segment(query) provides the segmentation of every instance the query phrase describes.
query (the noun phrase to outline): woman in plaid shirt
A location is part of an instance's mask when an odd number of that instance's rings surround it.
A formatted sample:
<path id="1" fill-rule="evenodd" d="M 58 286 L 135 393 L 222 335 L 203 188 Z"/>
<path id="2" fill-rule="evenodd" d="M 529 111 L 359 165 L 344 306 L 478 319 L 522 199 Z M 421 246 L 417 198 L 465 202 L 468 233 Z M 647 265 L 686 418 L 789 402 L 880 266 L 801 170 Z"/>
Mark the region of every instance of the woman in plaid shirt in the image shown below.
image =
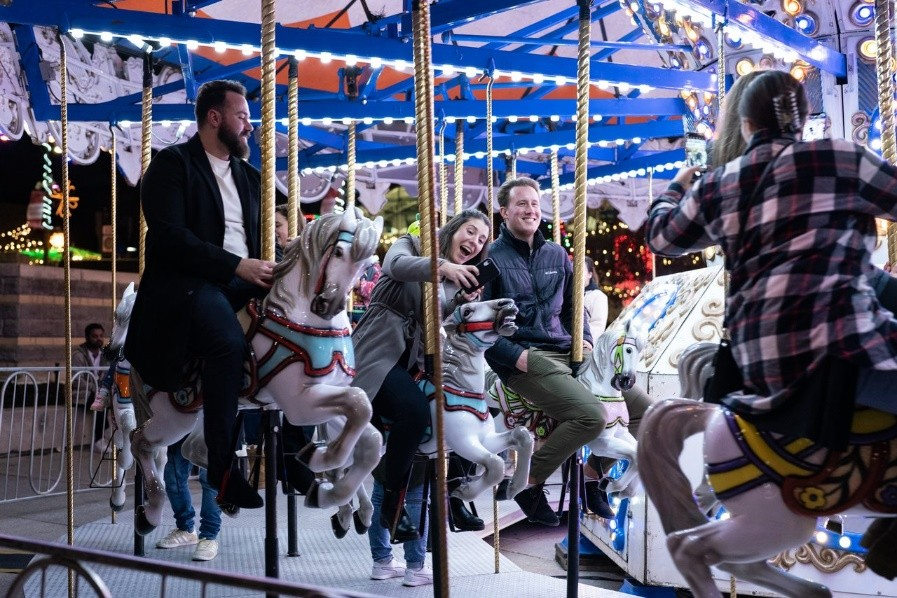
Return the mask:
<path id="1" fill-rule="evenodd" d="M 857 144 L 844 140 L 800 141 L 800 132 L 807 115 L 807 100 L 802 86 L 786 72 L 767 71 L 748 84 L 738 108 L 748 146 L 743 156 L 713 170 L 691 184 L 698 168 L 684 167 L 650 207 L 647 238 L 650 249 L 659 255 L 676 256 L 721 244 L 730 276 L 726 323 L 732 338 L 734 354 L 744 377 L 745 391 L 731 394 L 722 402 L 763 429 L 809 438 L 837 448 L 846 442 L 855 395 L 861 404 L 897 411 L 897 322 L 891 312 L 881 307 L 875 293 L 889 283 L 888 275 L 870 265 L 877 238 L 875 217 L 897 220 L 897 169 Z M 829 388 L 833 371 L 857 378 L 856 393 L 799 392 L 807 388 Z M 761 182 L 767 164 L 772 166 Z"/>

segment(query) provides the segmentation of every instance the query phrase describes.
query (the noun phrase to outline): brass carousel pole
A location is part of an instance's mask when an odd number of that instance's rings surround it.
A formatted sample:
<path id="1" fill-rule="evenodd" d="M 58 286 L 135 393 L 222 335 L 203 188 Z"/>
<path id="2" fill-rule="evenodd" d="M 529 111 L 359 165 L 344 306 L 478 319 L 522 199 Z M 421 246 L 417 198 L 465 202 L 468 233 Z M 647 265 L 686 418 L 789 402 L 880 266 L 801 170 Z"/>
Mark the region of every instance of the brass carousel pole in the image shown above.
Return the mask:
<path id="1" fill-rule="evenodd" d="M 274 241 L 274 211 L 276 199 L 275 177 L 276 169 L 275 119 L 276 83 L 276 65 L 277 55 L 275 46 L 276 6 L 275 0 L 261 0 L 261 101 L 262 105 L 260 130 L 261 144 L 261 258 L 270 262 L 275 260 Z"/>
<path id="2" fill-rule="evenodd" d="M 429 0 L 414 0 L 412 4 L 414 55 L 415 109 L 418 170 L 419 208 L 421 215 L 421 238 L 422 254 L 431 260 L 431 281 L 424 285 L 425 368 L 435 389 L 436 419 L 434 423 L 438 450 L 436 462 L 437 467 L 434 508 L 435 516 L 431 524 L 433 534 L 434 596 L 441 598 L 449 596 L 448 566 L 445 525 L 447 508 L 446 491 L 446 457 L 444 427 L 441 350 L 439 341 L 440 311 L 438 292 L 438 250 L 434 214 L 434 194 L 432 184 L 434 180 L 433 114 L 433 82 L 431 53 Z"/>
<path id="3" fill-rule="evenodd" d="M 447 220 L 448 204 L 448 188 L 445 143 L 445 132 L 447 124 L 443 116 L 439 134 L 440 176 L 440 203 L 439 226 L 444 226 Z"/>
<path id="4" fill-rule="evenodd" d="M 354 210 L 355 204 L 356 174 L 356 124 L 354 120 L 348 125 L 347 132 L 347 169 L 346 188 L 345 211 Z"/>
<path id="5" fill-rule="evenodd" d="M 141 177 L 146 173 L 151 160 L 152 138 L 152 94 L 153 78 L 151 58 L 150 54 L 144 55 L 143 83 L 141 109 Z M 138 272 L 141 277 L 145 266 L 145 243 L 147 231 L 147 226 L 141 202 L 139 217 Z"/>
<path id="6" fill-rule="evenodd" d="M 72 327 L 71 323 L 72 311 L 71 286 L 70 229 L 71 212 L 69 203 L 70 195 L 69 189 L 68 144 L 67 53 L 63 36 L 57 35 L 60 46 L 60 119 L 62 159 L 61 164 L 62 209 L 63 227 L 64 306 L 65 378 L 65 448 L 66 470 L 67 532 L 67 543 L 74 546 L 74 412 L 72 388 Z M 74 572 L 68 569 L 68 594 L 70 598 L 76 595 L 76 582 Z"/>
<path id="7" fill-rule="evenodd" d="M 486 134 L 486 152 L 487 202 L 487 214 L 489 218 L 489 240 L 494 239 L 494 215 L 493 192 L 494 179 L 493 154 L 493 87 L 494 79 L 490 70 L 486 75 L 488 78 L 486 89 L 486 119 L 487 123 Z"/>
<path id="8" fill-rule="evenodd" d="M 552 203 L 553 217 L 553 241 L 559 245 L 561 242 L 561 228 L 559 175 L 558 150 L 551 150 L 550 159 Z"/>
<path id="9" fill-rule="evenodd" d="M 289 170 L 288 181 L 288 233 L 291 239 L 296 237 L 304 226 L 304 221 L 299 208 L 300 188 L 298 155 L 299 151 L 298 116 L 298 61 L 292 56 L 289 60 L 288 111 L 288 147 L 288 166 Z"/>
<path id="10" fill-rule="evenodd" d="M 454 169 L 454 215 L 459 214 L 463 209 L 464 173 L 464 134 L 465 120 L 459 119 L 456 123 L 455 154 Z"/>
<path id="11" fill-rule="evenodd" d="M 115 322 L 115 312 L 118 298 L 117 293 L 117 147 L 115 131 L 115 127 L 110 125 L 111 140 L 110 147 L 110 194 L 111 198 L 110 205 L 111 231 L 111 267 L 112 321 Z M 111 486 L 116 489 L 124 481 L 118 478 L 118 450 L 117 446 L 113 441 L 112 445 L 112 458 L 111 462 L 112 472 Z M 117 512 L 112 508 L 111 513 L 111 522 L 116 524 Z M 105 417 L 105 410 L 100 416 Z M 99 393 L 99 384 L 97 390 Z"/>
<path id="12" fill-rule="evenodd" d="M 583 332 L 584 318 L 583 307 L 584 271 L 588 150 L 588 126 L 589 116 L 591 0 L 577 0 L 579 11 L 576 132 L 574 209 L 573 230 L 574 244 L 573 309 L 571 363 L 575 371 L 583 360 Z M 569 485 L 568 540 L 567 597 L 578 596 L 580 523 L 579 518 L 579 467 L 576 466 L 580 458 L 578 450 L 569 462 Z"/>
<path id="13" fill-rule="evenodd" d="M 878 85 L 878 99 L 881 127 L 882 157 L 891 164 L 897 163 L 897 140 L 895 136 L 893 72 L 892 65 L 894 58 L 891 40 L 890 31 L 892 24 L 892 0 L 875 0 L 875 40 L 877 49 L 876 58 L 876 66 Z M 897 224 L 890 222 L 887 228 L 888 250 L 888 260 L 892 265 L 897 263 Z"/>

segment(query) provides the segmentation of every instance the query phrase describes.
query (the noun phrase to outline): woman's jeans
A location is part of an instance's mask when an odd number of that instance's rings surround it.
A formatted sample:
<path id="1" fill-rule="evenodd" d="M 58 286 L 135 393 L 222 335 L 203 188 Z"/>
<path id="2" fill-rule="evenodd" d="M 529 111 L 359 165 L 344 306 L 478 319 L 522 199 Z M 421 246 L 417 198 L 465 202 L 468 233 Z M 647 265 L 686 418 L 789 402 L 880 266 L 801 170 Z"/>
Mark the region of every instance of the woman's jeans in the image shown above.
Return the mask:
<path id="1" fill-rule="evenodd" d="M 390 539 L 389 530 L 380 524 L 380 515 L 384 494 L 384 488 L 382 484 L 375 480 L 371 499 L 373 506 L 372 524 L 368 531 L 368 535 L 372 558 L 376 562 L 388 561 L 393 555 Z M 406 566 L 412 569 L 419 569 L 424 563 L 426 552 L 428 517 L 420 531 L 420 538 L 417 540 L 405 542 L 403 546 Z M 411 520 L 417 525 L 420 520 L 422 505 L 422 485 L 409 487 L 406 494 L 406 508 Z"/>

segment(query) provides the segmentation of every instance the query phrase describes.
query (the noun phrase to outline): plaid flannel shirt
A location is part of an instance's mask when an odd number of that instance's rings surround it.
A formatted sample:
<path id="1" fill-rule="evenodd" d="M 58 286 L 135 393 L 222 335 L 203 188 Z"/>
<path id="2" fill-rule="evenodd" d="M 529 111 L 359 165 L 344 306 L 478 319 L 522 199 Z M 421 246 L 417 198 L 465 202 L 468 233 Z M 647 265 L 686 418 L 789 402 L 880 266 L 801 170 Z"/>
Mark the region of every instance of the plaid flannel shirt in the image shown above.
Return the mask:
<path id="1" fill-rule="evenodd" d="M 673 257 L 718 244 L 723 247 L 730 276 L 726 323 L 731 335 L 736 361 L 740 364 L 748 393 L 731 395 L 723 402 L 738 412 L 761 413 L 781 405 L 828 354 L 868 368 L 897 370 L 897 321 L 890 312 L 880 307 L 867 279 L 877 239 L 875 217 L 897 220 L 897 169 L 860 146 L 842 139 L 792 143 L 793 139 L 769 137 L 762 132 L 754 136 L 744 156 L 704 175 L 683 198 L 683 188 L 675 183 L 653 201 L 649 211 L 647 242 L 655 253 Z M 766 166 L 782 149 L 753 206 L 746 205 Z"/>

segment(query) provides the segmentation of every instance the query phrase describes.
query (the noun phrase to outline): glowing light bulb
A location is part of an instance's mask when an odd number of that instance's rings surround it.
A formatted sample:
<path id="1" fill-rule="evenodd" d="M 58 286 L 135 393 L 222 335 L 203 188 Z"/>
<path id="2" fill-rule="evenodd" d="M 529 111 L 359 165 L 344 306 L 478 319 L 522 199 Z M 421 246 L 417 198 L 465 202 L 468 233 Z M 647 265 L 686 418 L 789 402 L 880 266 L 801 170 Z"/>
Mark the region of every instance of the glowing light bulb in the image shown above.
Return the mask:
<path id="1" fill-rule="evenodd" d="M 319 58 L 321 64 L 327 64 L 331 62 L 333 60 L 333 56 L 331 52 L 330 52 L 324 51 L 326 52 L 322 52 Z"/>
<path id="2" fill-rule="evenodd" d="M 225 42 L 221 41 L 217 41 L 213 43 L 213 48 L 216 53 L 224 53 L 227 48 Z"/>

